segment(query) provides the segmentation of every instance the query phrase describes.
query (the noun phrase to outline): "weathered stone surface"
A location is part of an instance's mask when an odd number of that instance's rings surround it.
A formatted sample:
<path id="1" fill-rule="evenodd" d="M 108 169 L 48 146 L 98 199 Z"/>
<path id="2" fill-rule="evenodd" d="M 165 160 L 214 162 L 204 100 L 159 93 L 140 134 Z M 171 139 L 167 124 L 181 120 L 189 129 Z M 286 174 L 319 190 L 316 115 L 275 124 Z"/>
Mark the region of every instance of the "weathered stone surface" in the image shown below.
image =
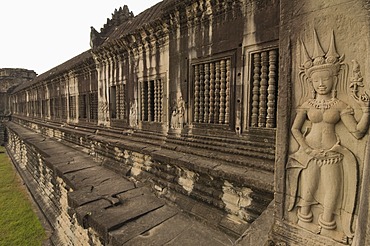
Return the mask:
<path id="1" fill-rule="evenodd" d="M 126 200 L 117 206 L 109 207 L 96 212 L 89 217 L 89 224 L 100 234 L 107 238 L 110 231 L 117 229 L 123 225 L 128 221 L 137 218 L 154 210 L 164 205 L 164 202 L 159 199 L 153 195 L 149 194 L 145 194 L 131 199 Z"/>
<path id="2" fill-rule="evenodd" d="M 204 230 L 204 227 L 200 224 L 197 223 L 193 224 L 190 218 L 184 215 L 176 215 L 169 219 L 145 233 L 130 240 L 124 245 L 162 245 L 166 244 L 173 245 L 195 245 L 228 245 L 230 242 L 228 238 L 224 235 L 220 234 L 216 231 L 211 230 L 213 229 Z"/>
<path id="3" fill-rule="evenodd" d="M 119 245 L 123 245 L 130 240 L 143 234 L 155 227 L 163 223 L 180 212 L 170 207 L 165 205 L 155 210 L 150 213 L 144 215 L 136 220 L 127 223 L 118 229 L 114 231 L 110 234 L 110 240 L 112 244 Z M 165 231 L 161 233 L 166 233 Z"/>
<path id="4" fill-rule="evenodd" d="M 84 188 L 89 187 L 90 189 L 101 184 L 105 181 L 110 179 L 112 176 L 112 172 L 101 166 L 95 166 L 90 168 L 71 173 L 68 173 L 64 175 L 69 181 L 70 179 L 71 186 L 75 190 L 83 189 Z M 57 162 L 56 165 L 58 164 Z"/>
<path id="5" fill-rule="evenodd" d="M 236 245 L 250 246 L 251 245 L 265 245 L 269 240 L 269 234 L 265 232 L 267 232 L 271 231 L 274 221 L 274 200 L 263 213 L 251 224 L 249 228 L 245 230 L 240 238 L 236 241 Z"/>
<path id="6" fill-rule="evenodd" d="M 280 42 L 288 44 L 280 49 L 280 64 L 290 64 L 280 68 L 280 78 L 284 81 L 280 88 L 279 108 L 281 112 L 278 118 L 277 141 L 284 144 L 277 145 L 275 179 L 275 219 L 272 237 L 277 245 L 284 242 L 290 245 L 365 245 L 370 233 L 364 231 L 364 221 L 368 225 L 368 206 L 360 203 L 368 198 L 368 182 L 363 180 L 364 172 L 368 165 L 368 142 L 369 110 L 368 95 L 364 94 L 368 86 L 368 75 L 362 75 L 369 60 L 368 52 L 369 22 L 369 14 L 365 6 L 367 1 L 353 1 L 317 1 L 310 3 L 303 1 L 294 4 L 290 1 L 280 1 L 281 8 Z"/>
<path id="7" fill-rule="evenodd" d="M 105 179 L 98 183 L 94 182 L 94 184 L 84 184 L 83 188 L 81 188 L 68 194 L 69 202 L 73 207 L 77 207 L 95 200 L 102 199 L 107 199 L 107 200 L 115 198 L 117 194 L 135 188 L 134 183 L 127 181 L 122 178 L 116 178 L 115 180 L 111 177 L 107 178 L 109 179 Z M 95 173 L 89 173 L 90 177 L 94 177 L 93 174 Z M 80 188 L 83 185 L 79 184 Z M 74 187 L 79 187 L 75 185 Z M 112 177 L 112 172 L 111 175 Z"/>
<path id="8" fill-rule="evenodd" d="M 13 155 L 16 166 L 24 162 L 23 156 L 33 157 L 23 164 L 27 167 L 19 170 L 28 186 L 34 193 L 36 199 L 54 229 L 51 240 L 54 244 L 85 244 L 96 245 L 106 244 L 115 245 L 146 244 L 150 234 L 150 242 L 157 243 L 167 242 L 174 245 L 181 243 L 188 245 L 198 242 L 205 246 L 207 242 L 217 245 L 227 245 L 231 239 L 222 232 L 191 218 L 179 209 L 168 204 L 163 200 L 155 196 L 151 188 L 128 180 L 107 169 L 100 166 L 93 159 L 87 155 L 55 141 L 47 137 L 43 138 L 43 142 L 49 143 L 33 147 L 40 138 L 40 135 L 12 123 L 8 123 L 10 134 L 9 150 Z M 222 218 L 222 214 L 210 207 L 195 203 L 188 212 L 206 219 L 211 214 L 215 227 Z M 79 170 L 63 174 L 55 170 L 67 164 L 60 161 L 61 153 L 72 153 L 82 161 L 78 164 Z M 43 175 L 36 168 L 30 173 L 28 166 L 32 166 L 41 162 L 45 164 Z M 42 157 L 48 148 L 58 158 Z M 27 136 L 22 144 L 19 140 L 21 136 Z M 44 181 L 40 182 L 36 177 L 41 177 Z M 17 152 L 20 147 L 25 152 Z M 46 196 L 42 193 L 49 192 Z M 49 160 L 46 166 L 45 160 Z M 95 164 L 91 168 L 91 162 Z M 47 174 L 48 179 L 43 178 Z"/>

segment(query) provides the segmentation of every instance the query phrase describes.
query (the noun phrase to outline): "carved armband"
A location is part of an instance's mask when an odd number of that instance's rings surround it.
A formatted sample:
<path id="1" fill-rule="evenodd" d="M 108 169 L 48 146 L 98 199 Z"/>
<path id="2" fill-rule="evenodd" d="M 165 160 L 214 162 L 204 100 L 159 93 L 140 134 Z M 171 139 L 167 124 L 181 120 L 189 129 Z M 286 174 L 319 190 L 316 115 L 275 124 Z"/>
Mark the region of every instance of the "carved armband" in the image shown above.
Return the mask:
<path id="1" fill-rule="evenodd" d="M 298 113 L 307 113 L 307 109 L 305 108 L 300 108 L 302 107 L 296 109 L 297 114 Z"/>
<path id="2" fill-rule="evenodd" d="M 362 107 L 362 111 L 365 115 L 365 113 L 368 114 L 370 113 L 370 107 Z"/>
<path id="3" fill-rule="evenodd" d="M 340 114 L 341 116 L 344 115 L 348 114 L 353 115 L 354 115 L 354 111 L 352 107 L 348 106 L 347 105 L 346 109 L 343 110 Z"/>

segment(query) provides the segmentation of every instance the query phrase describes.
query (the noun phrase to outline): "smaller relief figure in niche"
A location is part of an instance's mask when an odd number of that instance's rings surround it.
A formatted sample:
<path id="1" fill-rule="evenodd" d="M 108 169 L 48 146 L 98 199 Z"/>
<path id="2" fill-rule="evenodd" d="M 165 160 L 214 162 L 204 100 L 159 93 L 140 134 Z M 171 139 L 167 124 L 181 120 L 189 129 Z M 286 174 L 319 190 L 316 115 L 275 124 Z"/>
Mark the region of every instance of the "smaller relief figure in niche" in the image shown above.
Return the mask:
<path id="1" fill-rule="evenodd" d="M 173 129 L 183 129 L 185 121 L 185 109 L 186 111 L 185 105 L 186 107 L 185 102 L 182 97 L 181 95 L 177 100 L 177 103 L 175 100 L 173 103 L 171 118 L 171 122 L 170 127 Z"/>
<path id="2" fill-rule="evenodd" d="M 356 139 L 364 138 L 369 126 L 369 114 L 370 110 L 369 96 L 365 93 L 358 97 L 358 87 L 363 87 L 361 75 L 358 64 L 353 69 L 353 75 L 351 79 L 352 97 L 362 110 L 362 115 L 357 121 L 354 115 L 354 110 L 344 101 L 337 98 L 337 84 L 346 83 L 346 76 L 341 75 L 345 70 L 344 56 L 338 56 L 335 46 L 334 33 L 332 35 L 329 48 L 326 54 L 322 50 L 315 31 L 314 36 L 314 51 L 311 58 L 302 42 L 302 50 L 305 61 L 301 68 L 300 76 L 303 88 L 312 88 L 312 96 L 296 108 L 296 115 L 292 126 L 291 133 L 299 146 L 297 151 L 289 155 L 287 166 L 287 183 L 289 199 L 288 210 L 296 213 L 298 226 L 318 234 L 324 235 L 342 243 L 349 244 L 354 235 L 353 228 L 357 189 L 358 166 L 357 159 L 351 150 L 343 146 L 336 126 L 341 122 Z M 302 129 L 309 123 L 310 127 Z"/>
<path id="3" fill-rule="evenodd" d="M 130 117 L 129 119 L 131 128 L 132 127 L 137 127 L 137 114 L 136 105 L 136 101 L 130 103 Z"/>
<path id="4" fill-rule="evenodd" d="M 171 119 L 170 123 L 170 127 L 171 129 L 175 129 L 178 124 L 177 119 L 177 105 L 175 100 L 173 100 L 172 107 Z"/>

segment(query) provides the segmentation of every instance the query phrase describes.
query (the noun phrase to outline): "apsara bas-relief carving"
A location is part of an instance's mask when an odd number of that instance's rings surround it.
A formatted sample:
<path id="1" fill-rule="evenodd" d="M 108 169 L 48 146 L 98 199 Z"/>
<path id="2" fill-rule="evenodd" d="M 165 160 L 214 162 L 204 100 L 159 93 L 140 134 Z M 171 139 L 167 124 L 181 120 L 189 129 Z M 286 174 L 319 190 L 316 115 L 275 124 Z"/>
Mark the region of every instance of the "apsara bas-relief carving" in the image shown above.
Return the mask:
<path id="1" fill-rule="evenodd" d="M 312 232 L 328 237 L 345 244 L 350 244 L 354 234 L 355 211 L 359 168 L 358 158 L 354 154 L 355 150 L 343 145 L 342 133 L 338 129 L 337 125 L 344 124 L 344 129 L 353 135 L 353 141 L 358 141 L 366 135 L 369 124 L 369 95 L 365 93 L 360 94 L 359 88 L 364 89 L 363 80 L 358 62 L 353 60 L 353 76 L 347 81 L 347 65 L 344 61 L 344 55 L 340 56 L 336 51 L 334 33 L 332 34 L 330 44 L 326 54 L 322 48 L 315 31 L 312 57 L 308 53 L 305 45 L 301 40 L 303 63 L 300 69 L 300 81 L 302 85 L 302 90 L 306 90 L 306 94 L 312 94 L 296 107 L 296 115 L 291 130 L 292 135 L 299 146 L 291 151 L 286 168 L 287 174 L 287 187 L 289 219 L 300 227 Z M 347 90 L 351 92 L 351 97 L 338 98 L 336 89 L 339 85 L 347 87 Z M 355 117 L 354 110 L 350 105 L 350 100 L 354 100 L 361 110 L 359 117 Z"/>
<path id="2" fill-rule="evenodd" d="M 185 102 L 182 97 L 181 95 L 174 104 L 173 103 L 171 118 L 171 123 L 170 125 L 172 129 L 183 129 L 185 121 L 185 109 L 186 111 L 185 105 L 186 107 Z"/>
<path id="3" fill-rule="evenodd" d="M 130 127 L 137 127 L 137 105 L 136 100 L 130 103 L 130 116 L 129 121 Z"/>

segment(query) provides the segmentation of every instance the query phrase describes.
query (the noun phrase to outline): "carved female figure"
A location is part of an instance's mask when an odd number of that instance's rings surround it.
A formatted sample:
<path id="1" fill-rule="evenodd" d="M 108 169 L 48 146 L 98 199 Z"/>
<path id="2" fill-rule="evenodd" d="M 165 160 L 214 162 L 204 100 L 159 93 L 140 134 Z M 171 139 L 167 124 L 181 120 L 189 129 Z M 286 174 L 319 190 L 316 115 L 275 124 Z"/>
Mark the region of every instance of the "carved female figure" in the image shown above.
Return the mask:
<path id="1" fill-rule="evenodd" d="M 176 101 L 174 100 L 172 104 L 173 104 L 172 109 L 171 119 L 170 124 L 170 128 L 175 129 L 177 128 L 178 122 L 178 113 Z"/>
<path id="2" fill-rule="evenodd" d="M 334 35 L 332 35 L 331 43 L 327 53 L 323 53 L 315 32 L 315 50 L 311 59 L 302 43 L 306 60 L 302 68 L 302 72 L 305 82 L 311 85 L 313 89 L 313 98 L 309 99 L 297 108 L 296 115 L 291 131 L 293 136 L 299 145 L 299 149 L 290 156 L 287 166 L 288 183 L 291 199 L 288 210 L 297 209 L 298 225 L 306 229 L 332 238 L 343 243 L 347 243 L 349 238 L 353 238 L 352 226 L 357 188 L 357 160 L 353 153 L 348 149 L 341 145 L 338 132 L 336 132 L 336 126 L 340 121 L 356 139 L 360 139 L 366 134 L 369 124 L 369 100 L 366 94 L 360 98 L 354 98 L 362 108 L 363 113 L 360 120 L 356 121 L 354 114 L 354 110 L 336 96 L 336 89 L 338 81 L 338 75 L 344 58 L 339 56 L 335 50 Z M 302 132 L 302 128 L 308 120 L 311 126 Z M 313 206 L 320 207 L 319 212 L 314 212 Z"/>
<path id="3" fill-rule="evenodd" d="M 173 102 L 173 106 L 171 118 L 171 123 L 170 127 L 173 129 L 182 129 L 184 126 L 185 108 L 185 102 L 182 97 L 181 95 L 176 102 L 176 101 Z"/>
<path id="4" fill-rule="evenodd" d="M 130 103 L 130 119 L 129 117 L 130 122 L 130 126 L 133 127 L 137 127 L 137 116 L 136 105 L 136 101 Z"/>
<path id="5" fill-rule="evenodd" d="M 180 96 L 177 103 L 178 122 L 178 127 L 182 129 L 184 126 L 185 109 L 185 102 L 182 97 L 183 96 Z"/>

